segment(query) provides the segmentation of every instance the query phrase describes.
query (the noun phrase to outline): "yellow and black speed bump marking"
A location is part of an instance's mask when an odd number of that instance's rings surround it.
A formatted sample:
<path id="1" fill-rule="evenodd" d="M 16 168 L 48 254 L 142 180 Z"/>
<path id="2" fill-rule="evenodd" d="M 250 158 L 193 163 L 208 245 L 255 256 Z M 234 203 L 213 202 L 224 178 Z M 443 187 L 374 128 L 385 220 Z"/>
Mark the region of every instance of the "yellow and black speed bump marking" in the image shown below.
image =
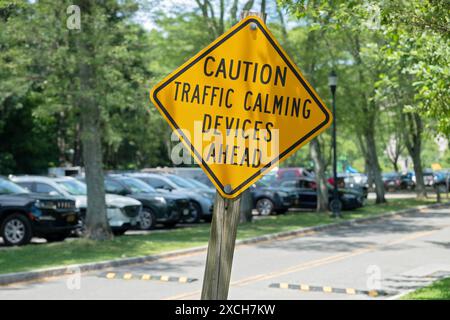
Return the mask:
<path id="1" fill-rule="evenodd" d="M 130 273 L 124 273 L 108 272 L 100 275 L 100 277 L 109 279 L 130 280 L 142 280 L 146 281 L 150 280 L 155 281 L 171 282 L 186 283 L 190 283 L 198 280 L 194 278 L 182 277 L 178 277 L 159 275 L 144 274 Z"/>
<path id="2" fill-rule="evenodd" d="M 382 290 L 360 290 L 352 288 L 337 288 L 325 286 L 312 286 L 304 284 L 275 283 L 271 283 L 269 287 L 274 288 L 288 289 L 304 291 L 309 292 L 313 292 L 336 293 L 341 294 L 354 295 L 358 294 L 367 295 L 373 297 L 382 296 L 386 296 L 396 294 L 393 292 L 389 292 Z"/>

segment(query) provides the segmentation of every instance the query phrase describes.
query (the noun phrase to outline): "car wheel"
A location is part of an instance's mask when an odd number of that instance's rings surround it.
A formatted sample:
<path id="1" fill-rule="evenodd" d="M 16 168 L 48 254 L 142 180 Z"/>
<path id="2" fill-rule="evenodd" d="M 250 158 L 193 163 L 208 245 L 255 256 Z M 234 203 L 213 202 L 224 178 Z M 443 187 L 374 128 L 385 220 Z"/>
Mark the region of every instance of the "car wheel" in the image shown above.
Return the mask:
<path id="1" fill-rule="evenodd" d="M 44 237 L 47 241 L 48 242 L 57 242 L 64 241 L 69 235 L 69 233 L 61 233 L 59 234 L 55 234 L 47 235 Z"/>
<path id="2" fill-rule="evenodd" d="M 156 219 L 155 215 L 151 209 L 147 208 L 143 208 L 140 219 L 140 229 L 143 230 L 150 230 L 154 228 L 156 224 Z"/>
<path id="3" fill-rule="evenodd" d="M 329 202 L 329 210 L 332 212 L 336 211 L 334 210 L 341 212 L 343 208 L 343 204 L 342 204 L 341 200 L 337 199 L 334 199 Z"/>
<path id="4" fill-rule="evenodd" d="M 0 234 L 3 239 L 5 244 L 9 246 L 16 246 L 28 244 L 31 240 L 32 236 L 32 228 L 30 223 L 28 219 L 24 216 L 20 214 L 13 214 L 6 217 L 3 222 L 0 229 Z"/>
<path id="5" fill-rule="evenodd" d="M 195 202 L 191 202 L 190 207 L 190 213 L 188 217 L 184 219 L 184 222 L 189 223 L 195 223 L 199 222 L 201 214 L 201 208 L 199 204 Z"/>
<path id="6" fill-rule="evenodd" d="M 256 208 L 260 216 L 261 215 L 269 215 L 273 212 L 274 206 L 274 204 L 270 199 L 266 198 L 261 198 L 263 199 L 259 199 L 256 204 Z"/>

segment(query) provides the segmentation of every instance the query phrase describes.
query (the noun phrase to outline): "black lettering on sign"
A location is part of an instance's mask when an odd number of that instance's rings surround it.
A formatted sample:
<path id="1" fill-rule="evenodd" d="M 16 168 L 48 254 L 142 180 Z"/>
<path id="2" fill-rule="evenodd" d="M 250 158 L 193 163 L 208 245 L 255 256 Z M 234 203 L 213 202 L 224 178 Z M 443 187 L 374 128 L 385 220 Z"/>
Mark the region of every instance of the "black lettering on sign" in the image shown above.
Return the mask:
<path id="1" fill-rule="evenodd" d="M 233 68 L 234 60 L 230 60 L 229 73 L 229 75 L 230 79 L 235 80 L 237 80 L 239 78 L 241 65 L 241 61 L 238 61 L 237 63 L 235 75 L 233 75 Z"/>
<path id="2" fill-rule="evenodd" d="M 272 69 L 270 65 L 268 64 L 264 64 L 261 69 L 260 76 L 260 80 L 263 84 L 267 84 L 270 82 L 272 75 Z"/>
<path id="3" fill-rule="evenodd" d="M 247 91 L 245 95 L 244 102 L 244 108 L 245 110 L 250 111 L 252 109 L 251 105 L 248 105 L 247 101 L 248 97 L 253 95 L 251 91 Z"/>
<path id="4" fill-rule="evenodd" d="M 275 75 L 274 85 L 276 85 L 278 84 L 278 80 L 280 80 L 282 86 L 285 87 L 286 81 L 287 67 L 284 67 L 282 72 L 280 67 L 278 66 L 276 66 L 276 70 Z"/>
<path id="5" fill-rule="evenodd" d="M 204 114 L 204 116 L 202 124 L 202 133 L 208 133 L 211 128 L 212 119 L 211 115 L 207 114 Z M 207 124 L 209 125 L 206 125 Z"/>
<path id="6" fill-rule="evenodd" d="M 183 82 L 183 87 L 181 100 L 182 102 L 186 101 L 187 102 L 189 101 L 188 96 L 188 94 L 190 90 L 190 84 L 185 82 L 184 84 Z"/>
<path id="7" fill-rule="evenodd" d="M 261 164 L 261 157 L 262 155 L 261 150 L 260 150 L 256 148 L 255 149 L 253 153 L 252 166 L 252 167 L 256 168 L 260 166 Z"/>
<path id="8" fill-rule="evenodd" d="M 207 66 L 209 61 L 215 62 L 215 58 L 211 56 L 209 56 L 205 59 L 204 68 L 204 74 L 207 76 L 211 76 L 215 73 L 213 72 L 208 72 Z"/>
<path id="9" fill-rule="evenodd" d="M 247 91 L 244 98 L 243 108 L 247 111 L 254 112 L 263 112 L 267 114 L 282 115 L 291 117 L 309 119 L 311 111 L 308 105 L 313 102 L 309 99 L 303 100 L 300 98 L 286 96 L 272 95 L 268 93 L 257 93 L 255 99 L 253 100 L 254 93 L 250 91 Z"/>
<path id="10" fill-rule="evenodd" d="M 228 89 L 226 94 L 226 98 L 225 101 L 226 99 L 225 105 L 227 108 L 231 108 L 232 107 L 232 103 L 230 102 L 229 101 L 231 92 L 232 93 L 234 93 L 234 90 L 232 89 Z"/>
<path id="11" fill-rule="evenodd" d="M 310 99 L 306 99 L 303 106 L 303 112 L 302 114 L 304 119 L 308 119 L 310 116 L 310 109 L 307 109 L 307 104 L 312 102 L 311 101 Z"/>
<path id="12" fill-rule="evenodd" d="M 202 102 L 203 106 L 205 104 L 205 100 L 206 98 L 209 94 L 208 95 L 208 90 L 211 89 L 211 86 L 205 85 L 203 89 L 203 95 Z"/>
<path id="13" fill-rule="evenodd" d="M 247 61 L 243 61 L 243 63 L 245 66 L 244 81 L 247 81 L 248 77 L 248 74 L 250 65 L 252 65 L 252 62 Z"/>
<path id="14" fill-rule="evenodd" d="M 213 56 L 207 56 L 204 61 L 203 70 L 204 74 L 209 77 L 213 76 L 219 78 L 235 80 L 241 79 L 246 82 L 250 81 L 249 76 L 254 84 L 258 81 L 263 84 L 269 84 L 285 86 L 286 85 L 287 71 L 287 67 L 273 66 L 269 64 L 264 64 L 261 66 L 256 62 L 231 59 L 227 60 L 223 58 L 220 60 L 218 64 L 215 64 L 216 60 Z"/>
<path id="15" fill-rule="evenodd" d="M 175 81 L 176 87 L 174 100 L 177 101 L 178 91 L 179 85 L 182 83 L 178 81 Z"/>
<path id="16" fill-rule="evenodd" d="M 215 121 L 214 124 L 214 134 L 219 135 L 220 133 L 221 132 L 217 129 L 221 126 L 221 122 L 223 118 L 223 116 L 216 115 Z"/>
<path id="17" fill-rule="evenodd" d="M 219 68 L 218 66 L 215 76 L 217 78 L 219 74 L 220 73 L 221 73 L 223 78 L 226 79 L 226 73 L 225 60 L 223 59 L 222 58 L 219 64 Z"/>
<path id="18" fill-rule="evenodd" d="M 200 90 L 199 85 L 196 85 L 190 101 L 192 103 L 193 103 L 195 99 L 196 101 L 197 102 L 195 103 L 200 104 L 200 92 L 199 92 Z"/>
<path id="19" fill-rule="evenodd" d="M 268 143 L 269 142 L 272 140 L 272 133 L 271 128 L 275 127 L 273 126 L 275 125 L 271 122 L 267 122 L 269 123 L 266 123 L 266 128 L 268 136 L 265 137 L 265 139 Z"/>

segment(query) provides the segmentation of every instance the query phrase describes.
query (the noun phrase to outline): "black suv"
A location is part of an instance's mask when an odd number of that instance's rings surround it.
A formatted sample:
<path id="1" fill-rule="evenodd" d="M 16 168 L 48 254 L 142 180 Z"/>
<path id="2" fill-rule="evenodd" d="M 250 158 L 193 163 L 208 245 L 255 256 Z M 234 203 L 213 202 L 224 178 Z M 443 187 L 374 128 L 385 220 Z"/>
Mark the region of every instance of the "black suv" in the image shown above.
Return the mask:
<path id="1" fill-rule="evenodd" d="M 250 191 L 253 199 L 254 207 L 257 211 L 259 215 L 268 215 L 274 213 L 282 214 L 286 212 L 289 208 L 293 206 L 296 199 L 296 193 L 291 190 L 287 188 L 277 187 L 272 186 L 268 184 L 263 181 L 257 181 L 250 189 Z"/>
<path id="2" fill-rule="evenodd" d="M 297 199 L 294 206 L 295 208 L 314 209 L 317 207 L 317 186 L 314 178 L 304 177 L 298 178 L 300 179 L 283 181 L 280 186 L 294 190 L 297 194 Z M 363 207 L 365 198 L 363 192 L 353 189 L 348 189 L 338 188 L 338 192 L 341 209 L 346 210 L 350 210 Z M 333 186 L 329 183 L 328 186 L 329 206 L 333 198 Z"/>
<path id="3" fill-rule="evenodd" d="M 105 188 L 106 192 L 131 197 L 141 202 L 143 207 L 140 222 L 141 229 L 148 230 L 153 228 L 158 223 L 162 223 L 164 226 L 171 227 L 175 226 L 183 217 L 190 215 L 189 205 L 190 205 L 189 199 L 181 196 L 158 191 L 152 187 L 140 180 L 135 178 L 123 175 L 110 175 L 105 178 Z"/>
<path id="4" fill-rule="evenodd" d="M 72 231 L 78 228 L 78 212 L 75 205 L 75 201 L 70 199 L 58 196 L 47 196 L 30 193 L 25 189 L 6 179 L 0 177 L 0 237 L 2 237 L 5 244 L 10 246 L 17 245 L 23 245 L 29 243 L 33 236 L 45 238 L 48 241 L 61 241 L 68 237 Z"/>

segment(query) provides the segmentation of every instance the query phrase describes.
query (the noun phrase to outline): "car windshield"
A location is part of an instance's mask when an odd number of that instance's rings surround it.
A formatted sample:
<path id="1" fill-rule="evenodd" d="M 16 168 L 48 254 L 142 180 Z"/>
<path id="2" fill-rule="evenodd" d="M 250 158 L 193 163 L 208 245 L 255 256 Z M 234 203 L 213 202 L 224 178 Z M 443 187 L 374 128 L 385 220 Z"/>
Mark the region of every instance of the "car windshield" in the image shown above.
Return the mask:
<path id="1" fill-rule="evenodd" d="M 167 178 L 178 186 L 182 188 L 191 188 L 196 186 L 194 185 L 188 181 L 182 178 L 175 176 L 171 175 L 167 175 Z"/>
<path id="2" fill-rule="evenodd" d="M 70 194 L 75 196 L 86 195 L 87 195 L 87 189 L 85 184 L 77 180 L 66 180 L 62 181 L 57 181 L 58 185 L 59 185 L 66 191 Z"/>
<path id="3" fill-rule="evenodd" d="M 144 182 L 138 179 L 130 178 L 121 178 L 120 181 L 128 188 L 133 192 L 131 193 L 149 193 L 156 192 L 156 190 L 155 189 Z"/>
<path id="4" fill-rule="evenodd" d="M 276 173 L 271 172 L 263 176 L 260 180 L 268 185 L 270 185 L 276 182 L 277 178 L 276 177 Z"/>
<path id="5" fill-rule="evenodd" d="M 7 180 L 0 179 L 0 194 L 20 194 L 29 193 L 26 189 L 14 183 Z"/>

